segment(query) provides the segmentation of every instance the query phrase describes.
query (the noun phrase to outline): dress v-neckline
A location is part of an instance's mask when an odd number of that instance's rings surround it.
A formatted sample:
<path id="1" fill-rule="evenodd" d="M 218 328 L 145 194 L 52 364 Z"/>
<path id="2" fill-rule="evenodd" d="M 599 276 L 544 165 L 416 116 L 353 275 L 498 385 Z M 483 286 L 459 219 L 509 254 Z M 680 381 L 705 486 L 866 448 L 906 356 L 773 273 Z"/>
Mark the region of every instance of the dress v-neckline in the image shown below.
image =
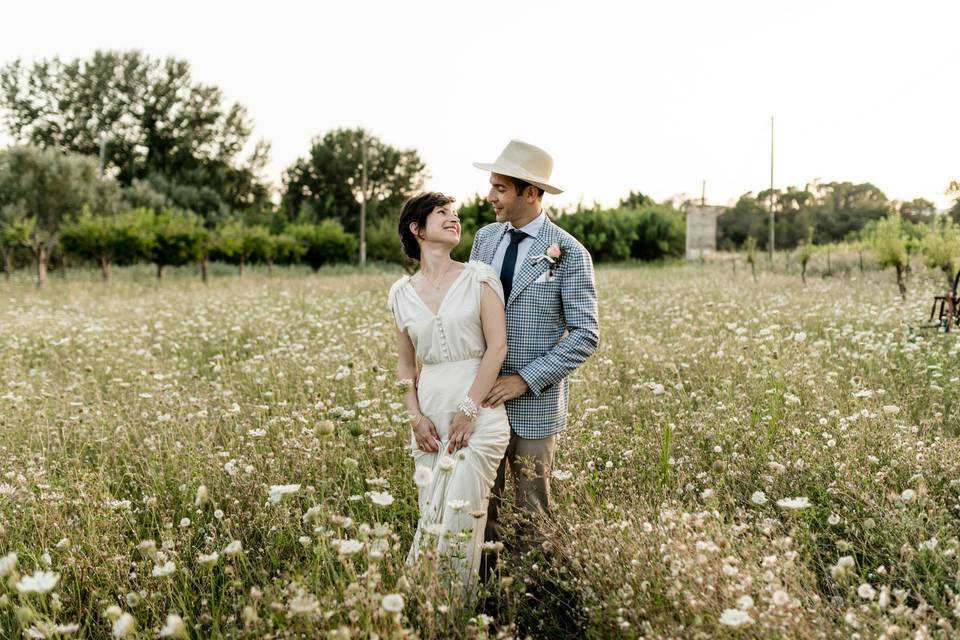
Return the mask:
<path id="1" fill-rule="evenodd" d="M 465 264 L 460 272 L 448 288 L 441 299 L 440 303 L 437 308 L 436 312 L 432 311 L 416 290 L 408 277 L 406 282 L 417 301 L 432 317 L 438 317 L 450 293 L 459 282 L 462 277 L 467 270 L 467 266 Z"/>

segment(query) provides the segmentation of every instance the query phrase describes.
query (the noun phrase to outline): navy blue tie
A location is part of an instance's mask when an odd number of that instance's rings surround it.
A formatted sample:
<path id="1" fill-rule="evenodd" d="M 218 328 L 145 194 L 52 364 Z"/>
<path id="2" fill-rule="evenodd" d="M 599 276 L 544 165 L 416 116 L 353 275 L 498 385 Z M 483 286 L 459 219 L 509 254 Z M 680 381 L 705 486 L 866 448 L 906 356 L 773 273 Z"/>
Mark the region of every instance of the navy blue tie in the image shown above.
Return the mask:
<path id="1" fill-rule="evenodd" d="M 501 270 L 500 277 L 504 292 L 504 299 L 505 305 L 509 300 L 512 287 L 518 252 L 518 244 L 526 237 L 525 233 L 516 229 L 511 229 L 507 232 L 510 234 L 510 242 L 503 259 Z"/>

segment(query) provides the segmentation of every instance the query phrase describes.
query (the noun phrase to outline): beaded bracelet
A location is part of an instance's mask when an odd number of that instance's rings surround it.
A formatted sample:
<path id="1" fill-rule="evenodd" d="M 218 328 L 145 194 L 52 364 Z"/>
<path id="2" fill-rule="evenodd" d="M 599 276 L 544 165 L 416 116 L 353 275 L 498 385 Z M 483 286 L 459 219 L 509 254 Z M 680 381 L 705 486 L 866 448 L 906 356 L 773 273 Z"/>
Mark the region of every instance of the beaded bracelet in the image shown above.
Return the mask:
<path id="1" fill-rule="evenodd" d="M 477 417 L 479 412 L 479 408 L 475 402 L 468 396 L 465 396 L 458 406 L 458 410 L 462 412 L 464 416 L 471 419 Z"/>

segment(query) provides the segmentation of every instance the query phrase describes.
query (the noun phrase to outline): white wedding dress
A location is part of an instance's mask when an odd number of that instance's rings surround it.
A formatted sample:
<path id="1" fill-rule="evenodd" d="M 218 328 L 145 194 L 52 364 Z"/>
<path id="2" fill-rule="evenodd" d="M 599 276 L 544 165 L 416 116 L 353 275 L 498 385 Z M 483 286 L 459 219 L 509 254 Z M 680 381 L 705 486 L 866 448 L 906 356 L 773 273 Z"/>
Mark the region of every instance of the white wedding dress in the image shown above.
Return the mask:
<path id="1" fill-rule="evenodd" d="M 410 337 L 422 366 L 417 389 L 420 411 L 433 422 L 442 441 L 438 453 L 425 452 L 418 449 L 411 433 L 412 454 L 419 480 L 430 479 L 419 491 L 420 519 L 407 560 L 408 564 L 416 562 L 424 548 L 435 548 L 448 560 L 461 581 L 465 594 L 474 593 L 482 550 L 489 494 L 510 438 L 510 428 L 505 407 L 481 408 L 467 446 L 451 455 L 447 451 L 450 425 L 459 404 L 473 384 L 486 346 L 481 325 L 480 302 L 483 285 L 487 284 L 503 299 L 502 285 L 495 271 L 487 264 L 473 261 L 466 264 L 446 293 L 436 314 L 430 311 L 416 292 L 408 277 L 401 278 L 390 289 L 389 302 L 399 329 Z"/>

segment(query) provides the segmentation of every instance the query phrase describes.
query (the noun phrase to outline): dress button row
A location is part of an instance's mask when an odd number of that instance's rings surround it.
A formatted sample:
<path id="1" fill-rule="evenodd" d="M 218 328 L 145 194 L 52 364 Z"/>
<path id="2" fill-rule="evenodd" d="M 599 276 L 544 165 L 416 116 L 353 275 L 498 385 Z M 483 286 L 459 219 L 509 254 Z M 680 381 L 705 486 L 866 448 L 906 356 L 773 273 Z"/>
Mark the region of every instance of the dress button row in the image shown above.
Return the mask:
<path id="1" fill-rule="evenodd" d="M 442 351 L 443 356 L 448 359 L 450 356 L 445 337 L 444 329 L 441 318 L 439 316 L 434 319 L 437 325 L 437 330 L 438 336 L 440 340 Z"/>

